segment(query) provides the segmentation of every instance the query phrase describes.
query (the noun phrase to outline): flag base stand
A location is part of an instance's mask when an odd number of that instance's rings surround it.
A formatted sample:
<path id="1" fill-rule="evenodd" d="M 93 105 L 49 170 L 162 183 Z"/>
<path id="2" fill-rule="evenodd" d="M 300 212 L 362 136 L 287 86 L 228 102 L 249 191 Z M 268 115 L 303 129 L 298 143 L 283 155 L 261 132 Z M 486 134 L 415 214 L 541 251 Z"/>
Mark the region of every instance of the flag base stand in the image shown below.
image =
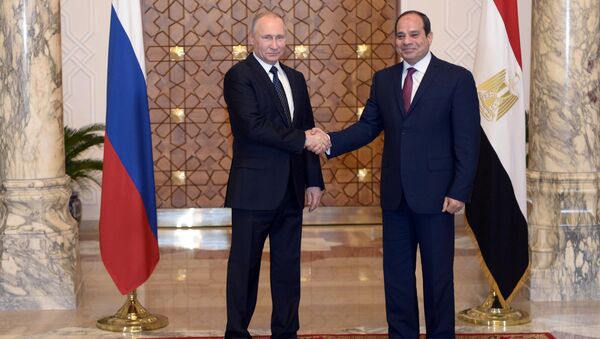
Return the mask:
<path id="1" fill-rule="evenodd" d="M 495 327 L 504 327 L 524 324 L 530 322 L 530 318 L 527 312 L 514 309 L 510 307 L 504 308 L 499 301 L 496 294 L 493 290 L 481 305 L 461 311 L 458 315 L 458 319 L 465 322 L 477 325 L 483 325 Z"/>
<path id="2" fill-rule="evenodd" d="M 123 306 L 112 316 L 105 317 L 97 321 L 96 326 L 100 329 L 108 331 L 116 332 L 135 333 L 159 329 L 168 325 L 168 319 L 166 316 L 149 314 L 137 299 L 137 294 L 135 290 L 133 292 L 127 295 L 127 300 Z"/>

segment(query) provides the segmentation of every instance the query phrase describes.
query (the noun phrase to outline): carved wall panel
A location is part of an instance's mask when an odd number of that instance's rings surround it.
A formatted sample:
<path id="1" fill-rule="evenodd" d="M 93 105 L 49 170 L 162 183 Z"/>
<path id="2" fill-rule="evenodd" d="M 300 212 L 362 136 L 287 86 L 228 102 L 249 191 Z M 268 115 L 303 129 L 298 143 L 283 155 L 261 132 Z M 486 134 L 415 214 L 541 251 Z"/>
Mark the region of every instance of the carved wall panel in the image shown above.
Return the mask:
<path id="1" fill-rule="evenodd" d="M 247 43 L 247 33 L 253 16 L 264 8 L 273 9 L 286 17 L 288 33 L 288 52 L 283 62 L 302 71 L 307 79 L 317 125 L 327 130 L 338 130 L 355 122 L 369 94 L 370 82 L 373 72 L 396 63 L 392 35 L 397 3 L 383 0 L 275 1 L 242 0 L 234 1 L 180 0 L 144 0 L 143 4 L 148 83 L 154 151 L 158 208 L 219 207 L 223 205 L 228 172 L 231 161 L 231 135 L 226 108 L 222 95 L 222 82 L 225 72 L 240 58 L 245 56 L 244 49 L 251 50 Z M 338 159 L 322 160 L 327 190 L 322 203 L 327 206 L 346 205 L 377 205 L 379 201 L 379 184 L 382 141 L 381 136 L 368 146 Z"/>
<path id="2" fill-rule="evenodd" d="M 61 38 L 64 124 L 74 128 L 93 123 L 104 123 L 106 111 L 106 91 L 108 34 L 110 18 L 110 0 L 61 0 L 60 4 L 61 14 Z M 95 220 L 99 219 L 100 199 L 100 187 L 91 183 L 85 187 L 78 187 L 83 206 L 83 220 Z M 101 159 L 104 151 L 100 147 L 90 151 L 86 156 Z"/>

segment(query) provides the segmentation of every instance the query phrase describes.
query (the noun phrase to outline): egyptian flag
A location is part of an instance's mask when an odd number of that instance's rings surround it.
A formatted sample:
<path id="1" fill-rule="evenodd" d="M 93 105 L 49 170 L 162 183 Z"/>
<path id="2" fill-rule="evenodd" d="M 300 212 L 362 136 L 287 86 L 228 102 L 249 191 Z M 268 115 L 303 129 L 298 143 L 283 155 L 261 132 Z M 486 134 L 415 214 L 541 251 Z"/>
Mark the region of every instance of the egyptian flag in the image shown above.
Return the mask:
<path id="1" fill-rule="evenodd" d="M 121 293 L 126 294 L 131 292 L 146 281 L 153 271 L 159 259 L 157 236 L 157 225 L 151 137 L 144 62 L 143 35 L 139 0 L 112 0 L 112 8 L 109 41 L 107 91 L 107 107 L 100 219 L 99 223 L 101 256 L 107 270 Z"/>
<path id="2" fill-rule="evenodd" d="M 485 274 L 503 306 L 507 307 L 528 276 L 529 270 L 528 241 L 528 232 L 526 208 L 526 152 L 525 129 L 525 109 L 517 7 L 517 0 L 485 0 L 483 4 L 478 43 L 473 73 L 476 81 L 480 105 L 482 135 L 479 162 L 471 202 L 466 207 L 467 223 L 478 246 L 482 266 Z"/>

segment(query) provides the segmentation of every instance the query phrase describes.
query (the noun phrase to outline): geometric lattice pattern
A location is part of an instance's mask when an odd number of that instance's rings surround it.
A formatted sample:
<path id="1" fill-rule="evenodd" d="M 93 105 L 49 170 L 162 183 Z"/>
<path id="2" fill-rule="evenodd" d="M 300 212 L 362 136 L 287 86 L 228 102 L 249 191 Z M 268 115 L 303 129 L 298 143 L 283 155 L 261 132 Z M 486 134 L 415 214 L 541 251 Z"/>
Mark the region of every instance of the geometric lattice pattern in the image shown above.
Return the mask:
<path id="1" fill-rule="evenodd" d="M 317 125 L 327 131 L 339 130 L 355 122 L 368 97 L 372 73 L 397 62 L 392 42 L 397 1 L 375 0 L 358 1 L 352 0 L 304 1 L 278 0 L 209 1 L 199 0 L 143 0 L 147 79 L 152 131 L 158 208 L 222 207 L 231 159 L 231 133 L 221 85 L 225 73 L 234 63 L 233 46 L 246 45 L 251 21 L 255 14 L 267 7 L 285 16 L 288 32 L 287 42 L 288 50 L 282 62 L 304 73 L 307 80 Z M 322 159 L 326 191 L 322 201 L 324 206 L 351 205 L 377 205 L 379 201 L 380 164 L 383 143 L 380 137 L 368 146 L 339 158 L 330 160 Z M 294 47 L 303 44 L 309 51 L 304 58 L 294 55 Z M 174 45 L 182 48 L 181 58 L 174 58 L 171 49 Z"/>

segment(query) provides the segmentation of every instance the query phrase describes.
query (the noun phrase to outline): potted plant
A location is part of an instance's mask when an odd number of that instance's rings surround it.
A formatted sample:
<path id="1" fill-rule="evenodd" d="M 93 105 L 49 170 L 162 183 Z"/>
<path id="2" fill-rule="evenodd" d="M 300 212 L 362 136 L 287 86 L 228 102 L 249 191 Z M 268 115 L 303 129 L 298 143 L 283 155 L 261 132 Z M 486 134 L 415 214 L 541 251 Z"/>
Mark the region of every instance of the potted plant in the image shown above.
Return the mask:
<path id="1" fill-rule="evenodd" d="M 105 130 L 105 124 L 95 123 L 78 128 L 64 127 L 65 157 L 65 172 L 72 180 L 72 194 L 69 203 L 69 210 L 78 223 L 81 221 L 81 201 L 79 198 L 79 191 L 87 189 L 90 183 L 101 185 L 96 176 L 98 171 L 102 171 L 102 160 L 86 158 L 81 158 L 84 153 L 94 147 L 102 145 L 104 141 L 104 133 L 98 133 Z"/>

